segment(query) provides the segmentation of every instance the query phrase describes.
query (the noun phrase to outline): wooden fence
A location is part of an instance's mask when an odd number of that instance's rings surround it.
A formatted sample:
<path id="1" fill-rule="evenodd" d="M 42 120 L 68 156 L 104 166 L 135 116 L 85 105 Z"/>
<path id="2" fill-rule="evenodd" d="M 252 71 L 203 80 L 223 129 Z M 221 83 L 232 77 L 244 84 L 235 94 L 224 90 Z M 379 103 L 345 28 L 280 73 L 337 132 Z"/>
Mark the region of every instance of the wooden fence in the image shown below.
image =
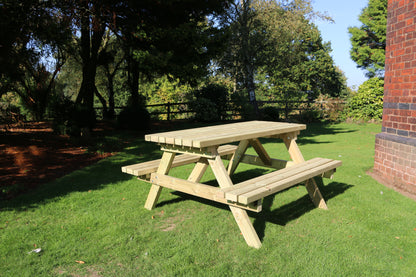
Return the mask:
<path id="1" fill-rule="evenodd" d="M 346 103 L 343 101 L 257 101 L 258 108 L 261 109 L 267 106 L 275 107 L 284 118 L 287 119 L 294 114 L 302 114 L 302 112 L 313 110 L 327 110 L 329 105 L 342 105 Z M 190 102 L 181 102 L 177 103 L 150 104 L 145 106 L 152 118 L 155 118 L 159 120 L 188 119 L 192 117 L 197 111 L 193 111 L 189 106 Z M 241 115 L 238 107 L 249 104 L 248 102 L 244 103 L 240 103 L 228 102 L 225 111 L 227 115 L 230 119 L 238 119 Z M 125 107 L 116 107 L 116 114 Z M 101 108 L 97 108 L 97 112 L 99 115 L 102 110 Z"/>

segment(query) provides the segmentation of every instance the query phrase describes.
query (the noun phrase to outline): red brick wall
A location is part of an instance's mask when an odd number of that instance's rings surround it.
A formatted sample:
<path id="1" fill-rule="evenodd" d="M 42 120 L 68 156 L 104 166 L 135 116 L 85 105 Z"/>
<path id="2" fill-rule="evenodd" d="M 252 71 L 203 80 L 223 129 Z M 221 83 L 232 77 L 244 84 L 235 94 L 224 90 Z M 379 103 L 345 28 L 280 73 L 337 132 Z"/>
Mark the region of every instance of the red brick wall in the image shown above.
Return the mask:
<path id="1" fill-rule="evenodd" d="M 416 193 L 416 1 L 412 0 L 389 0 L 388 5 L 385 78 L 384 91 L 384 99 L 382 133 L 378 134 L 376 138 L 375 159 L 374 170 L 388 180 L 399 186 L 404 187 L 408 190 Z"/>

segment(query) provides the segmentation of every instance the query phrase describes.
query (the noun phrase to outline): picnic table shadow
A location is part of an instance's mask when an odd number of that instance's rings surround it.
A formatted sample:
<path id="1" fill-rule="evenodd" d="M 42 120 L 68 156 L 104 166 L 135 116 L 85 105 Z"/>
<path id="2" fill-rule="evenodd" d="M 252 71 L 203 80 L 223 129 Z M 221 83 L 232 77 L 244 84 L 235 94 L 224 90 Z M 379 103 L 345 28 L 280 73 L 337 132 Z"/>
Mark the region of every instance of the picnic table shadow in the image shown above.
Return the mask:
<path id="1" fill-rule="evenodd" d="M 315 209 L 316 209 L 305 188 L 305 195 L 275 209 L 271 209 L 276 197 L 278 200 L 279 193 L 263 198 L 262 211 L 258 213 L 256 213 L 249 211 L 249 216 L 254 218 L 253 225 L 261 241 L 263 239 L 267 222 L 283 226 L 290 222 Z M 158 207 L 190 200 L 199 202 L 202 204 L 208 205 L 225 210 L 229 210 L 227 205 L 177 191 L 171 193 L 179 198 L 158 202 L 157 207 Z M 353 185 L 338 182 L 332 182 L 326 185 L 323 184 L 321 179 L 317 178 L 316 180 L 319 188 L 322 193 L 324 198 L 326 201 L 342 194 L 353 186 Z M 257 175 L 266 170 L 260 169 L 253 169 L 235 174 L 233 177 L 240 180 L 242 176 L 253 175 Z M 216 181 L 211 181 L 206 183 L 215 185 Z"/>

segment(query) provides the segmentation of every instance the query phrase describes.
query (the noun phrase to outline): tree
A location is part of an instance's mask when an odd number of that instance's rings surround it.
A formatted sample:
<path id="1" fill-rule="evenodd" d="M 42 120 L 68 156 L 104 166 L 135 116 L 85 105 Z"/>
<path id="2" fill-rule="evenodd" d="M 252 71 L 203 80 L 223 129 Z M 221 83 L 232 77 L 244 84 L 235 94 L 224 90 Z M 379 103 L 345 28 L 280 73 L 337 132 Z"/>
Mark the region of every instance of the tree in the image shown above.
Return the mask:
<path id="1" fill-rule="evenodd" d="M 55 78 L 65 60 L 65 53 L 69 50 L 68 45 L 70 34 L 68 27 L 70 23 L 66 18 L 62 17 L 62 10 L 51 1 L 3 1 L 0 12 L 3 19 L 0 23 L 1 27 L 0 60 L 1 65 L 0 74 L 1 83 L 0 88 L 0 94 L 7 92 L 14 92 L 20 97 L 22 105 L 29 111 L 34 119 L 39 120 L 43 119 L 45 111 L 52 94 L 55 82 Z"/>
<path id="2" fill-rule="evenodd" d="M 305 20 L 294 32 L 295 34 L 288 36 L 286 40 L 279 40 L 277 44 L 271 43 L 272 48 L 268 50 L 270 59 L 263 69 L 269 78 L 269 82 L 271 86 L 271 92 L 276 95 L 280 95 L 285 99 L 291 99 L 296 98 L 301 99 L 307 96 L 313 99 L 317 98 L 319 94 L 326 94 L 332 96 L 339 96 L 345 85 L 342 75 L 337 69 L 331 56 L 330 57 L 331 48 L 330 43 L 323 42 L 320 32 L 314 24 L 310 23 Z"/>
<path id="3" fill-rule="evenodd" d="M 358 19 L 363 23 L 360 27 L 350 27 L 348 30 L 351 36 L 350 39 L 352 46 L 350 53 L 352 59 L 357 63 L 357 67 L 363 69 L 367 70 L 366 76 L 370 77 L 379 76 L 384 76 L 385 57 L 386 37 L 387 9 L 387 0 L 369 0 L 368 6 L 363 9 Z"/>
<path id="4" fill-rule="evenodd" d="M 294 97 L 294 92 L 313 91 L 315 96 L 321 93 L 333 94 L 338 95 L 343 85 L 341 76 L 334 65 L 333 61 L 329 54 L 331 50 L 329 43 L 324 43 L 316 26 L 309 21 L 317 17 L 330 20 L 331 19 L 313 10 L 309 0 L 285 1 L 275 1 L 245 0 L 247 1 L 236 2 L 231 7 L 226 17 L 222 20 L 223 24 L 229 24 L 230 39 L 225 54 L 220 57 L 218 63 L 218 70 L 228 76 L 232 75 L 236 85 L 236 90 L 246 90 L 251 101 L 255 104 L 256 96 L 256 88 L 262 88 L 264 93 L 271 98 Z"/>
<path id="5" fill-rule="evenodd" d="M 115 82 L 116 76 L 119 71 L 122 67 L 123 63 L 125 63 L 125 56 L 123 51 L 122 51 L 120 42 L 115 36 L 110 36 L 110 33 L 111 32 L 107 32 L 107 36 L 109 36 L 103 48 L 105 48 L 100 53 L 98 60 L 98 62 L 102 69 L 106 78 L 106 86 L 108 97 L 108 111 L 107 107 L 103 107 L 104 113 L 104 117 L 109 118 L 115 118 Z"/>
<path id="6" fill-rule="evenodd" d="M 96 87 L 95 82 L 96 73 L 98 65 L 98 59 L 103 41 L 104 35 L 109 22 L 109 18 L 111 18 L 111 5 L 106 1 L 81 0 L 75 1 L 76 5 L 73 15 L 80 33 L 79 44 L 79 50 L 82 63 L 82 80 L 80 89 L 76 101 L 77 104 L 83 104 L 89 110 L 93 111 L 94 99 L 95 94 L 103 103 L 103 107 L 106 108 L 106 104 L 104 98 L 101 96 Z"/>
<path id="7" fill-rule="evenodd" d="M 128 84 L 132 95 L 131 100 L 136 105 L 139 101 L 138 89 L 141 76 L 149 79 L 166 74 L 171 74 L 185 82 L 194 82 L 206 74 L 209 61 L 221 43 L 221 31 L 213 23 L 208 21 L 207 17 L 217 13 L 221 13 L 227 1 L 220 0 L 208 1 L 200 1 L 196 0 L 188 1 L 137 1 L 124 1 L 116 10 L 116 18 L 117 34 L 121 39 L 126 56 L 128 72 Z"/>
<path id="8" fill-rule="evenodd" d="M 221 24 L 228 26 L 228 35 L 227 48 L 219 59 L 218 64 L 219 71 L 223 72 L 226 75 L 231 75 L 234 82 L 234 91 L 245 91 L 257 114 L 258 110 L 256 101 L 255 84 L 255 75 L 258 67 L 262 64 L 261 60 L 260 49 L 263 48 L 264 34 L 258 27 L 259 23 L 258 11 L 255 8 L 252 0 L 233 1 L 228 9 L 226 14 L 221 18 Z"/>

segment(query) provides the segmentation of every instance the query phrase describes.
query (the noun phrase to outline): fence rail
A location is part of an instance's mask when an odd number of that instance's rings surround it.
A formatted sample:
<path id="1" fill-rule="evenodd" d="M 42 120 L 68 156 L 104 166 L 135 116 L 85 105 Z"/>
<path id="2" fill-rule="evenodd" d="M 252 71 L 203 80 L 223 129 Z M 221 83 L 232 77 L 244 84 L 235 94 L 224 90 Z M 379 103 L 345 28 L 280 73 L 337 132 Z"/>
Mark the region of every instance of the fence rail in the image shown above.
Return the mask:
<path id="1" fill-rule="evenodd" d="M 345 104 L 345 101 L 337 100 L 332 101 L 257 101 L 257 106 L 261 109 L 266 106 L 270 106 L 274 107 L 287 119 L 291 113 L 295 113 L 300 114 L 305 111 L 316 109 L 324 110 L 328 108 L 328 104 L 336 104 L 341 105 Z M 190 102 L 183 102 L 173 103 L 167 102 L 169 103 L 155 104 L 144 105 L 151 116 L 156 117 L 160 120 L 185 119 L 189 119 L 196 111 L 191 110 L 189 106 Z M 226 106 L 227 107 L 225 111 L 229 117 L 236 117 L 241 116 L 235 108 L 250 102 L 242 103 L 228 102 Z M 125 107 L 116 107 L 115 110 L 119 111 Z M 95 108 L 99 111 L 102 111 L 102 108 Z"/>

